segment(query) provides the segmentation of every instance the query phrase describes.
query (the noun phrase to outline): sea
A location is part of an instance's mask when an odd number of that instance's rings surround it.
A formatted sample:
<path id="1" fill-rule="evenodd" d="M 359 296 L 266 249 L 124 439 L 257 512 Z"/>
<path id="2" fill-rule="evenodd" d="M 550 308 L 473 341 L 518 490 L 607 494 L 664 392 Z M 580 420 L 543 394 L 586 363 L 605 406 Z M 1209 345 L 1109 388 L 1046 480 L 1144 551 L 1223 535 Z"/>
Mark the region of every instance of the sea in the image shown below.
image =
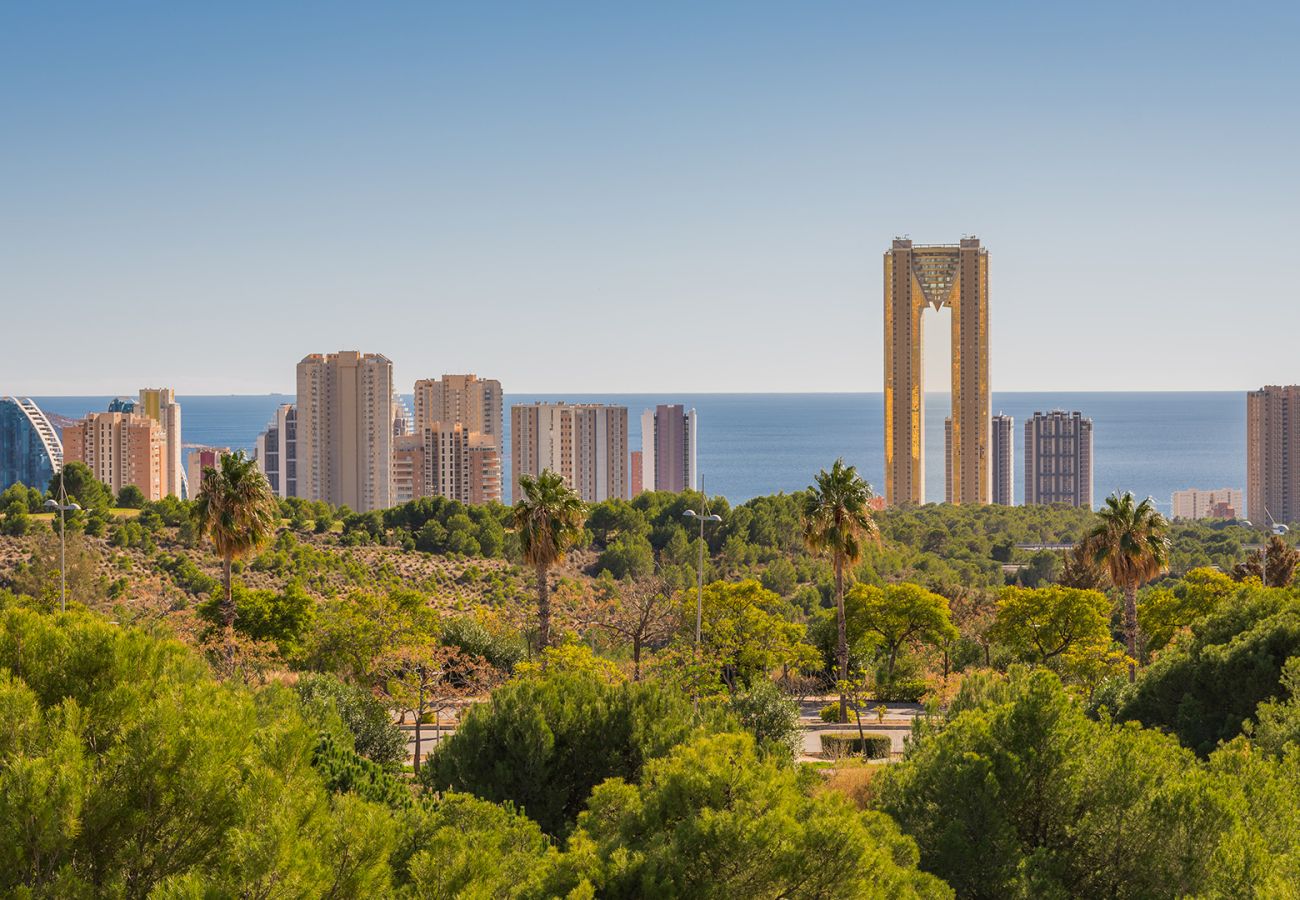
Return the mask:
<path id="1" fill-rule="evenodd" d="M 879 491 L 883 491 L 883 401 L 881 393 L 801 393 L 755 394 L 718 393 L 714 394 L 506 394 L 506 405 L 538 401 L 597 402 L 628 406 L 631 449 L 640 448 L 640 412 L 659 403 L 681 403 L 697 410 L 699 435 L 698 463 L 707 493 L 724 496 L 734 505 L 756 496 L 807 488 L 816 472 L 840 458 L 853 465 Z M 1245 395 L 1235 392 L 994 392 L 991 410 L 1015 417 L 1016 501 L 1023 500 L 1022 423 L 1036 411 L 1077 410 L 1094 422 L 1094 502 L 1100 504 L 1109 493 L 1122 490 L 1153 499 L 1168 514 L 1174 489 L 1245 488 Z M 295 400 L 287 395 L 179 396 L 185 444 L 250 449 L 279 404 Z M 948 394 L 930 393 L 926 399 L 926 500 L 943 501 L 943 423 L 950 406 Z M 105 408 L 112 397 L 33 397 L 46 412 L 73 418 Z M 509 416 L 506 412 L 503 484 L 510 486 Z"/>

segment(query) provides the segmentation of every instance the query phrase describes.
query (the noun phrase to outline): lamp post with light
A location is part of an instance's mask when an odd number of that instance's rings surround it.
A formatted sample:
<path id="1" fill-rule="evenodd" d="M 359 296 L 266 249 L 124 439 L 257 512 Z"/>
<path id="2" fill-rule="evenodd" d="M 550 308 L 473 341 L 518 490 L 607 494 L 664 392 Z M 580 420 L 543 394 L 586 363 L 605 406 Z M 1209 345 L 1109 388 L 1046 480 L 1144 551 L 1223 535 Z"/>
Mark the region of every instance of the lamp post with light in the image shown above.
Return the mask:
<path id="1" fill-rule="evenodd" d="M 682 516 L 687 519 L 698 520 L 699 524 L 699 553 L 697 573 L 697 600 L 695 638 L 695 657 L 698 664 L 701 648 L 703 575 L 704 555 L 704 529 L 706 523 L 716 523 L 721 522 L 721 517 L 715 514 L 697 513 L 689 508 Z M 692 702 L 698 710 L 698 691 Z M 706 500 L 702 505 L 702 510 L 708 506 Z"/>
<path id="2" fill-rule="evenodd" d="M 60 531 L 60 609 L 62 613 L 66 610 L 66 512 L 81 510 L 80 504 L 68 502 L 64 481 L 62 465 L 59 474 L 59 500 L 49 499 L 44 503 L 45 508 L 59 513 Z"/>

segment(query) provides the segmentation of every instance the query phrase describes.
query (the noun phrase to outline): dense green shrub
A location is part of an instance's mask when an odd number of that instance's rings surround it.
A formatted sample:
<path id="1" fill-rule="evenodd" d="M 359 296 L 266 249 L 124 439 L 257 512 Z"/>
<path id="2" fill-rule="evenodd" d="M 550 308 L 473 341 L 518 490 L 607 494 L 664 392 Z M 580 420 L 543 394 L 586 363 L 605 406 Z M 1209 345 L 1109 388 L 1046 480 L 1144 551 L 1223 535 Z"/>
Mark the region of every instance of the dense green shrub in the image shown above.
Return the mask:
<path id="1" fill-rule="evenodd" d="M 311 763 L 316 737 L 298 715 L 292 697 L 281 688 L 257 692 L 212 681 L 205 664 L 180 645 L 82 613 L 42 615 L 0 597 L 0 895 L 42 897 L 275 896 L 376 895 L 388 889 L 388 821 L 382 809 L 343 795 L 331 801 Z"/>
<path id="2" fill-rule="evenodd" d="M 1144 671 L 1133 689 L 1125 694 L 1116 717 L 1172 731 L 1187 746 L 1204 755 L 1241 732 L 1242 724 L 1253 716 L 1259 702 L 1278 698 L 1283 692 L 1281 678 L 1284 665 L 1291 656 L 1300 655 L 1300 595 L 1289 589 L 1255 587 L 1242 587 L 1235 596 L 1223 599 L 1208 616 L 1193 623 L 1187 636 L 1176 640 Z"/>
<path id="3" fill-rule="evenodd" d="M 862 755 L 870 759 L 889 758 L 892 746 L 891 738 L 886 735 L 867 734 L 861 737 L 855 732 L 823 732 L 819 735 L 822 753 L 825 757 L 836 759 L 854 755 Z"/>
<path id="4" fill-rule="evenodd" d="M 997 690 L 981 689 L 967 699 L 968 706 L 936 732 L 913 741 L 903 761 L 882 771 L 874 782 L 879 803 L 920 846 L 923 867 L 948 881 L 962 897 L 1081 896 L 1136 897 L 1236 894 L 1238 870 L 1219 855 L 1240 840 L 1233 832 L 1239 820 L 1213 778 L 1173 738 L 1133 726 L 1117 726 L 1089 721 L 1053 673 L 1018 673 Z"/>
<path id="5" fill-rule="evenodd" d="M 799 722 L 799 708 L 797 703 L 769 679 L 756 679 L 747 689 L 730 695 L 727 706 L 728 710 L 744 728 L 753 735 L 760 749 L 774 751 L 787 758 L 798 755 L 802 745 L 802 732 Z"/>
<path id="6" fill-rule="evenodd" d="M 665 752 L 693 731 L 691 705 L 680 695 L 652 683 L 610 684 L 590 675 L 553 673 L 543 676 L 515 680 L 496 690 L 488 702 L 471 708 L 453 736 L 445 740 L 421 770 L 420 777 L 427 789 L 464 791 L 494 802 L 511 801 L 550 834 L 561 834 L 570 827 L 594 785 L 611 776 L 636 781 L 646 761 Z"/>
<path id="7" fill-rule="evenodd" d="M 939 880 L 916 870 L 917 849 L 884 815 L 859 812 L 837 793 L 811 793 L 795 769 L 758 756 L 749 734 L 721 734 L 702 737 L 673 749 L 666 757 L 648 762 L 640 785 L 613 778 L 595 789 L 571 846 L 585 848 L 588 864 L 579 871 L 586 873 L 602 898 L 679 897 L 762 897 L 945 898 L 952 894 Z"/>
<path id="8" fill-rule="evenodd" d="M 399 771 L 407 758 L 405 733 L 393 722 L 387 708 L 370 692 L 329 674 L 308 674 L 299 678 L 295 687 L 305 719 L 320 729 L 330 729 L 336 722 L 346 733 L 346 743 L 362 756 L 388 771 Z"/>
<path id="9" fill-rule="evenodd" d="M 340 746 L 330 732 L 321 732 L 312 756 L 312 762 L 327 789 L 336 792 L 351 792 L 369 801 L 400 809 L 412 805 L 412 792 L 389 771 L 347 747 Z"/>
<path id="10" fill-rule="evenodd" d="M 840 722 L 840 709 L 838 700 L 824 705 L 819 712 L 819 717 L 823 722 L 832 724 Z"/>

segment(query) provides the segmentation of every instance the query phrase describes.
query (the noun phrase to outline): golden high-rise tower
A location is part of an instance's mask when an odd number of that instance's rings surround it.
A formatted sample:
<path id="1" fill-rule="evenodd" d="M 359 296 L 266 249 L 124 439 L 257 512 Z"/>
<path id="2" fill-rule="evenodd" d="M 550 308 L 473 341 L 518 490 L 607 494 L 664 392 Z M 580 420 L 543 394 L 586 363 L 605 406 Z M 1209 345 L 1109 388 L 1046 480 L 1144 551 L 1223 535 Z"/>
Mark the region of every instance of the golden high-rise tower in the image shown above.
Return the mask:
<path id="1" fill-rule="evenodd" d="M 885 491 L 888 504 L 924 504 L 924 366 L 922 314 L 926 308 L 951 307 L 952 379 L 952 411 L 948 461 L 952 503 L 987 503 L 990 499 L 989 465 L 990 417 L 988 318 L 988 253 L 976 238 L 963 238 L 958 245 L 915 245 L 909 240 L 896 239 L 884 256 L 885 360 L 884 398 L 885 442 Z"/>

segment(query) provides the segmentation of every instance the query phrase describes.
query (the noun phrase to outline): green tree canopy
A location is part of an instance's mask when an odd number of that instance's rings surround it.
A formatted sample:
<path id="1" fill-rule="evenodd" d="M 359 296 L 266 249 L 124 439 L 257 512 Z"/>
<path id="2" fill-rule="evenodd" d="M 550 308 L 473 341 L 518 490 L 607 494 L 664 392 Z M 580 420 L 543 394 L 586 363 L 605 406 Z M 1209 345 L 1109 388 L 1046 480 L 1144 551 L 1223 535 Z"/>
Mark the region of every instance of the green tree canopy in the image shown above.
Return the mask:
<path id="1" fill-rule="evenodd" d="M 936 879 L 916 871 L 916 849 L 884 815 L 857 812 L 841 795 L 810 795 L 794 770 L 757 756 L 752 738 L 745 733 L 701 737 L 648 764 L 640 786 L 613 779 L 597 786 L 570 842 L 570 854 L 604 898 L 668 897 L 853 898 L 950 897 L 950 891 Z"/>
<path id="2" fill-rule="evenodd" d="M 932 644 L 957 637 L 956 628 L 952 625 L 948 600 L 911 582 L 881 587 L 863 584 L 855 585 L 846 599 L 846 614 L 862 632 L 871 634 L 878 639 L 885 662 L 884 681 L 891 682 L 899 654 L 908 642 L 918 641 Z"/>
<path id="3" fill-rule="evenodd" d="M 815 650 L 803 641 L 806 628 L 788 620 L 786 603 L 776 594 L 763 588 L 755 579 L 732 583 L 718 581 L 706 585 L 703 592 L 701 637 L 703 658 L 717 665 L 724 683 L 733 690 L 778 667 L 799 669 L 816 667 L 818 660 Z M 693 637 L 696 597 L 694 592 L 686 591 L 681 594 L 683 633 L 689 632 Z"/>
<path id="4" fill-rule="evenodd" d="M 637 781 L 644 763 L 684 739 L 693 730 L 690 704 L 679 694 L 651 682 L 611 684 L 590 675 L 549 672 L 542 676 L 514 680 L 496 690 L 489 701 L 471 708 L 452 737 L 447 738 L 421 769 L 422 782 L 430 789 L 463 791 L 494 802 L 510 801 L 550 834 L 562 834 L 572 824 L 593 787 L 608 776 Z"/>
<path id="5" fill-rule="evenodd" d="M 893 816 L 920 847 L 922 867 L 942 877 L 963 897 L 1047 896 L 1132 897 L 1215 895 L 1231 878 L 1220 861 L 1236 839 L 1231 800 L 1216 787 L 1216 779 L 1172 739 L 1151 730 L 1097 723 L 1087 719 L 1053 673 L 1014 671 L 1008 686 L 980 705 L 969 706 L 938 732 L 913 743 L 904 761 L 877 775 L 879 808 Z"/>
<path id="6" fill-rule="evenodd" d="M 1212 613 L 1190 625 L 1189 634 L 1162 651 L 1118 706 L 1117 717 L 1172 731 L 1185 745 L 1206 755 L 1221 741 L 1232 739 L 1253 715 L 1259 703 L 1282 695 L 1281 669 L 1289 658 L 1300 654 L 1300 598 L 1289 589 L 1242 586 L 1233 597 L 1221 600 Z"/>
<path id="7" fill-rule="evenodd" d="M 999 598 L 992 636 L 1010 649 L 1022 661 L 1037 664 L 1051 664 L 1067 657 L 1072 649 L 1110 643 L 1109 623 L 1111 602 L 1098 591 L 1051 586 L 1033 589 L 1007 587 Z"/>

